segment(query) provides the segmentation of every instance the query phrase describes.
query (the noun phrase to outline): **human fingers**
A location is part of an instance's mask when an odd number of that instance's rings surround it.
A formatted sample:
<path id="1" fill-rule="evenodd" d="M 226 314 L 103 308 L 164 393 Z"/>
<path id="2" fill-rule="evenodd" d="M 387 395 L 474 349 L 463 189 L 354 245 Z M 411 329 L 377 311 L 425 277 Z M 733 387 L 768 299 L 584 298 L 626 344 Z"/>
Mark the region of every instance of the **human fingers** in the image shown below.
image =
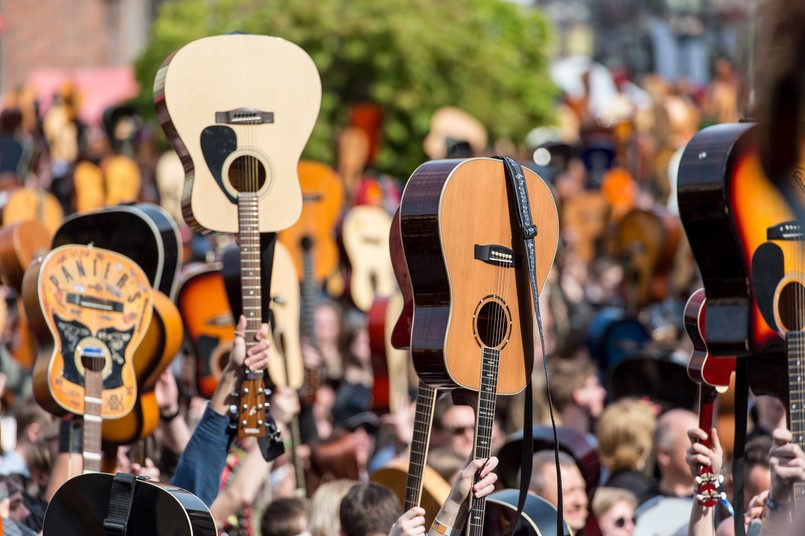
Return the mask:
<path id="1" fill-rule="evenodd" d="M 269 325 L 266 323 L 262 323 L 256 335 L 256 339 L 257 341 L 261 341 L 268 338 L 269 332 Z"/>
<path id="2" fill-rule="evenodd" d="M 480 476 L 483 478 L 489 474 L 497 467 L 499 463 L 499 459 L 495 456 L 491 456 L 491 457 L 485 460 L 480 472 Z"/>
<path id="3" fill-rule="evenodd" d="M 773 431 L 772 436 L 773 440 L 775 441 L 776 445 L 781 446 L 785 445 L 791 442 L 793 438 L 792 433 L 788 430 L 784 428 L 778 428 Z"/>
<path id="4" fill-rule="evenodd" d="M 692 443 L 696 443 L 698 442 L 707 440 L 707 433 L 703 430 L 699 428 L 692 428 L 687 430 L 687 434 Z"/>
<path id="5" fill-rule="evenodd" d="M 489 474 L 477 482 L 473 487 L 473 491 L 476 498 L 481 498 L 486 496 L 490 494 L 494 491 L 495 487 L 494 485 L 497 480 L 497 476 L 494 472 Z"/>
<path id="6" fill-rule="evenodd" d="M 720 455 L 724 452 L 723 451 L 718 435 L 717 430 L 714 426 L 710 431 L 711 446 L 712 450 Z"/>

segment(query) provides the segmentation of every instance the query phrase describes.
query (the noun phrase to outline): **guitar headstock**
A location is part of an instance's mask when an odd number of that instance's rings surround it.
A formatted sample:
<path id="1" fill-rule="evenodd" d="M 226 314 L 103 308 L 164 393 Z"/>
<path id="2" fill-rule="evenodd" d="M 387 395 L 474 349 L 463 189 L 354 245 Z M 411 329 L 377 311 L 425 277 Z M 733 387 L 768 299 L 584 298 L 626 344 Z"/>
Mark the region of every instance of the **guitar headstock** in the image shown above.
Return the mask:
<path id="1" fill-rule="evenodd" d="M 721 499 L 726 497 L 725 493 L 718 490 L 724 479 L 722 475 L 717 475 L 712 472 L 709 467 L 703 466 L 699 468 L 698 474 L 695 478 L 696 488 L 695 497 L 702 506 L 709 507 L 714 507 Z"/>
<path id="2" fill-rule="evenodd" d="M 263 371 L 250 371 L 245 374 L 239 393 L 239 400 L 237 408 L 237 437 L 264 437 L 266 433 L 266 391 L 264 382 Z"/>

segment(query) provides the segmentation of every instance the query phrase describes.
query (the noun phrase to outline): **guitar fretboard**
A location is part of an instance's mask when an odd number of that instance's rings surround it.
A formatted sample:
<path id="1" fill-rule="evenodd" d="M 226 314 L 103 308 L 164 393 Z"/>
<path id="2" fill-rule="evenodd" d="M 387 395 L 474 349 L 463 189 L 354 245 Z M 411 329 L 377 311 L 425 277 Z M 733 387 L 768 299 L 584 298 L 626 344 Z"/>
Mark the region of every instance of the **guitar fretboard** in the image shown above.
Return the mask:
<path id="1" fill-rule="evenodd" d="M 487 458 L 491 455 L 491 438 L 496 406 L 497 387 L 500 357 L 500 349 L 484 348 L 482 354 L 482 360 L 481 375 L 476 416 L 476 429 L 474 441 L 474 459 Z M 481 536 L 483 532 L 486 498 L 477 499 L 471 493 L 470 500 L 469 532 L 470 536 Z"/>
<path id="2" fill-rule="evenodd" d="M 431 432 L 433 414 L 437 390 L 420 381 L 418 389 L 416 404 L 414 430 L 411 443 L 409 457 L 409 465 L 404 502 L 404 512 L 420 505 L 423 486 L 423 479 Z"/>
<path id="3" fill-rule="evenodd" d="M 102 459 L 101 448 L 103 389 L 103 372 L 104 358 L 101 350 L 93 348 L 87 348 L 82 353 L 82 360 L 84 364 L 84 384 L 83 445 L 84 473 L 95 473 L 100 472 Z"/>
<path id="4" fill-rule="evenodd" d="M 803 406 L 805 402 L 805 388 L 802 383 L 805 378 L 805 333 L 800 331 L 786 331 L 786 347 L 788 362 L 789 394 L 789 425 L 793 438 L 793 443 L 805 449 L 805 410 Z M 805 483 L 795 482 L 793 486 L 794 506 L 796 512 L 801 512 L 805 506 Z"/>
<path id="5" fill-rule="evenodd" d="M 238 199 L 239 235 L 241 250 L 240 260 L 241 266 L 241 285 L 243 313 L 246 319 L 245 340 L 247 351 L 256 344 L 256 337 L 262 323 L 261 279 L 261 264 L 258 204 L 258 195 L 254 192 L 239 192 Z M 264 380 L 262 369 L 258 371 L 246 371 L 240 393 L 238 425 L 238 433 L 240 437 L 248 436 L 263 437 L 265 433 Z"/>

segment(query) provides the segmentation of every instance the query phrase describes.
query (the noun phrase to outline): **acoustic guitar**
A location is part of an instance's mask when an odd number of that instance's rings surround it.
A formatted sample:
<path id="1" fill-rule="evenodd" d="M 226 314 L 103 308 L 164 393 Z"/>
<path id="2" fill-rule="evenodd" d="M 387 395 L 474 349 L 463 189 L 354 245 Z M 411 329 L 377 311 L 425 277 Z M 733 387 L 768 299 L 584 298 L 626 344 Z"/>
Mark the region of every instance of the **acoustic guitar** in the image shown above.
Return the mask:
<path id="1" fill-rule="evenodd" d="M 346 282 L 346 294 L 354 305 L 363 312 L 368 312 L 375 298 L 382 296 L 390 296 L 396 289 L 393 270 L 389 253 L 389 235 L 392 219 L 386 211 L 379 207 L 360 205 L 351 208 L 343 217 L 338 235 L 343 252 L 344 270 Z"/>
<path id="2" fill-rule="evenodd" d="M 38 403 L 46 410 L 57 415 L 73 414 L 82 415 L 86 410 L 85 365 L 81 358 L 88 353 L 100 354 L 103 359 L 101 401 L 100 415 L 104 419 L 121 418 L 130 412 L 136 403 L 138 392 L 133 356 L 151 321 L 153 299 L 151 285 L 142 269 L 125 256 L 98 247 L 74 245 L 66 245 L 55 249 L 27 270 L 23 282 L 23 298 L 31 329 L 37 337 L 40 349 L 33 373 L 33 393 Z"/>
<path id="3" fill-rule="evenodd" d="M 218 534 L 214 519 L 207 507 L 200 498 L 185 490 L 172 485 L 136 477 L 134 486 L 125 534 L 129 536 L 214 536 Z M 77 476 L 67 481 L 58 489 L 49 503 L 44 517 L 43 536 L 105 536 L 109 534 L 104 523 L 110 515 L 110 499 L 113 494 L 114 475 L 95 473 Z"/>
<path id="4" fill-rule="evenodd" d="M 699 387 L 699 427 L 709 435 L 701 443 L 710 449 L 712 442 L 709 434 L 715 423 L 715 405 L 718 394 L 726 392 L 730 384 L 730 378 L 736 367 L 735 357 L 714 357 L 709 355 L 705 340 L 706 329 L 705 320 L 705 291 L 702 287 L 693 293 L 686 304 L 683 317 L 685 329 L 693 345 L 693 349 L 688 366 L 688 375 Z M 714 474 L 710 466 L 698 466 L 696 478 L 696 499 L 706 507 L 714 507 L 723 495 L 717 489 L 723 477 Z"/>
<path id="5" fill-rule="evenodd" d="M 321 84 L 314 62 L 300 47 L 282 39 L 248 34 L 230 34 L 199 39 L 183 47 L 166 59 L 157 74 L 154 87 L 155 105 L 163 129 L 182 160 L 186 173 L 183 207 L 186 220 L 202 232 L 216 231 L 238 235 L 241 248 L 241 285 L 244 313 L 247 323 L 245 338 L 248 347 L 253 346 L 262 321 L 260 233 L 275 232 L 289 227 L 301 216 L 302 196 L 296 171 L 299 157 L 317 119 L 321 97 Z M 266 433 L 263 371 L 246 371 L 237 408 L 238 435 L 263 437 Z"/>
<path id="6" fill-rule="evenodd" d="M 2 226 L 7 226 L 34 219 L 42 222 L 52 238 L 64 218 L 64 211 L 58 200 L 50 193 L 38 188 L 21 187 L 13 190 L 10 194 L 2 212 Z"/>
<path id="7" fill-rule="evenodd" d="M 517 213 L 501 160 L 478 158 L 465 160 L 431 161 L 420 166 L 408 180 L 400 208 L 402 240 L 413 290 L 415 304 L 411 338 L 412 358 L 421 380 L 437 388 L 462 388 L 477 392 L 476 426 L 473 455 L 476 459 L 489 457 L 496 398 L 497 394 L 515 394 L 525 387 L 533 365 L 533 304 L 523 244 L 518 232 Z M 537 288 L 541 289 L 552 265 L 558 241 L 558 215 L 551 191 L 534 172 L 524 169 L 531 209 L 538 232 L 535 245 Z M 469 528 L 471 534 L 482 534 L 486 499 L 471 500 Z M 483 218 L 466 208 L 475 207 L 483 211 Z"/>
<path id="8" fill-rule="evenodd" d="M 368 331 L 371 354 L 373 376 L 374 380 L 372 390 L 373 410 L 378 414 L 395 413 L 401 400 L 408 400 L 408 351 L 395 349 L 391 342 L 391 332 L 403 309 L 403 296 L 398 292 L 389 297 L 379 297 L 375 299 L 367 315 Z"/>

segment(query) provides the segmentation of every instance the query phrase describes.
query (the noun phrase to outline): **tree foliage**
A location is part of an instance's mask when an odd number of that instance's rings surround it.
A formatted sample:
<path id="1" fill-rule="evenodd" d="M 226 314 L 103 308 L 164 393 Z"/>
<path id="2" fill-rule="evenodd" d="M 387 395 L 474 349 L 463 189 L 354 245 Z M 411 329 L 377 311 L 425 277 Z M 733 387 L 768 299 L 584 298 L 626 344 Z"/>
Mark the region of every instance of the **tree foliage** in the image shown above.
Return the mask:
<path id="1" fill-rule="evenodd" d="M 335 164 L 335 136 L 346 125 L 350 104 L 369 101 L 378 104 L 384 112 L 383 143 L 376 164 L 377 170 L 406 178 L 425 157 L 421 144 L 429 129 L 430 116 L 439 107 L 451 104 L 467 111 L 487 126 L 492 139 L 503 137 L 520 142 L 531 129 L 551 121 L 556 91 L 548 76 L 547 50 L 550 42 L 550 27 L 545 17 L 536 10 L 502 0 L 315 0 L 164 0 L 155 23 L 152 40 L 136 66 L 138 78 L 144 88 L 151 88 L 158 67 L 171 52 L 197 38 L 234 31 L 280 36 L 299 45 L 312 57 L 320 72 L 323 86 L 322 113 L 303 156 Z M 141 105 L 151 98 L 151 90 L 144 92 Z"/>

